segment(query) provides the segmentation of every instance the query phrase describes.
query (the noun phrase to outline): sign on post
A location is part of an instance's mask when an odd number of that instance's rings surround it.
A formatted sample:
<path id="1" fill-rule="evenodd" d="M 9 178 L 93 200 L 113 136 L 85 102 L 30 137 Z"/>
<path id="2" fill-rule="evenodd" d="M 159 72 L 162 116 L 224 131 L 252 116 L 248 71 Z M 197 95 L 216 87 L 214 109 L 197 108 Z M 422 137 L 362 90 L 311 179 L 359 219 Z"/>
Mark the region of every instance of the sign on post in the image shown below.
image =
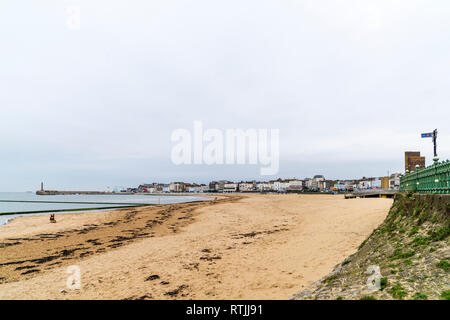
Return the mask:
<path id="1" fill-rule="evenodd" d="M 437 148 L 436 144 L 437 136 L 437 130 L 436 128 L 433 132 L 429 133 L 422 133 L 421 136 L 423 138 L 433 138 L 434 152 L 434 158 L 437 159 Z M 435 161 L 437 161 L 436 159 Z"/>

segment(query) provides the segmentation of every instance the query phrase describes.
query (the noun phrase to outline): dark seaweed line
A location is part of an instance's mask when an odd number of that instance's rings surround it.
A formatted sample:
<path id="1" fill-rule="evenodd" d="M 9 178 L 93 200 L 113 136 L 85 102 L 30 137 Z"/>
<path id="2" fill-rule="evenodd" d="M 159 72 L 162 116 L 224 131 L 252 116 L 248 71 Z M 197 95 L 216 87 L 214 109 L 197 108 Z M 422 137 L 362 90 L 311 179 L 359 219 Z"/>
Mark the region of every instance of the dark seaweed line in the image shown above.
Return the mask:
<path id="1" fill-rule="evenodd" d="M 121 206 L 102 207 L 88 208 L 65 209 L 43 210 L 35 211 L 10 212 L 8 212 L 0 213 L 0 216 L 3 215 L 27 214 L 38 213 L 43 213 L 60 212 L 64 212 L 85 211 L 100 210 L 115 209 L 128 208 L 141 207 L 148 206 L 152 206 L 155 204 L 149 204 L 141 205 L 143 204 L 139 205 Z"/>

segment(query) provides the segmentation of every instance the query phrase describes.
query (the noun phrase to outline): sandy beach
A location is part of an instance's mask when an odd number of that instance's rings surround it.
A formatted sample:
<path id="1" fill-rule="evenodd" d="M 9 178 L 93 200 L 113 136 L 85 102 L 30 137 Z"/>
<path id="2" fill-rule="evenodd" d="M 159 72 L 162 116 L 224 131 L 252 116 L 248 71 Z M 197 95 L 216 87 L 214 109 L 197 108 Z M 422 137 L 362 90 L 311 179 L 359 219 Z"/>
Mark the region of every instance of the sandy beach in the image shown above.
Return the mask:
<path id="1" fill-rule="evenodd" d="M 57 224 L 50 224 L 47 215 L 18 218 L 0 228 L 0 299 L 288 299 L 296 292 L 329 273 L 335 265 L 354 252 L 358 246 L 384 219 L 392 203 L 390 199 L 346 199 L 339 195 L 240 195 L 220 196 L 214 201 L 170 205 L 100 212 L 57 215 Z M 66 286 L 67 266 L 77 265 L 81 272 L 81 290 L 69 290 Z"/>

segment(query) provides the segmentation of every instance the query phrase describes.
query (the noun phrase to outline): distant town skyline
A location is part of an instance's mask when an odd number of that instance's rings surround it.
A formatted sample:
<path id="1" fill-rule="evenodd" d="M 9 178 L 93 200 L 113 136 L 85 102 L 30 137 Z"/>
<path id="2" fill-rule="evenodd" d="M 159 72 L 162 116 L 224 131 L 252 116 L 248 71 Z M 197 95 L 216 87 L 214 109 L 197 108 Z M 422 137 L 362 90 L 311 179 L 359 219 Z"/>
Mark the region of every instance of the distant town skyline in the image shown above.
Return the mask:
<path id="1" fill-rule="evenodd" d="M 2 41 L 0 84 L 0 191 L 37 191 L 42 180 L 52 189 L 103 189 L 116 186 L 131 186 L 154 181 L 193 181 L 204 184 L 212 180 L 260 180 L 295 177 L 301 179 L 319 174 L 331 179 L 353 179 L 404 171 L 404 151 L 420 151 L 430 166 L 433 156 L 432 142 L 419 136 L 438 127 L 438 154 L 441 160 L 450 158 L 449 104 L 450 70 L 450 3 L 442 0 L 379 1 L 245 1 L 212 2 L 204 0 L 192 1 L 148 2 L 144 1 L 114 2 L 100 0 L 88 3 L 74 1 L 81 15 L 79 28 L 67 27 L 67 3 L 28 4 L 33 10 L 25 9 L 23 3 L 11 1 L 4 3 L 0 12 Z M 279 172 L 273 177 L 260 177 L 260 165 L 174 165 L 171 160 L 171 133 L 180 128 L 191 128 L 195 120 L 201 120 L 207 129 L 278 129 L 280 145 Z"/>
<path id="2" fill-rule="evenodd" d="M 41 188 L 35 193 L 38 195 L 62 195 L 85 194 L 95 195 L 96 194 L 109 194 L 114 193 L 126 195 L 129 194 L 148 194 L 189 193 L 223 193 L 246 192 L 273 192 L 278 193 L 301 192 L 347 192 L 369 190 L 384 190 L 397 191 L 400 187 L 400 181 L 402 174 L 398 173 L 394 173 L 381 177 L 363 177 L 359 179 L 327 179 L 322 175 L 314 175 L 313 177 L 301 179 L 295 178 L 268 180 L 239 181 L 221 180 L 214 180 L 205 184 L 192 181 L 173 181 L 169 183 L 161 182 L 156 182 L 141 184 L 138 186 L 117 186 L 113 188 L 107 187 L 106 190 L 61 190 L 45 188 L 42 181 Z"/>

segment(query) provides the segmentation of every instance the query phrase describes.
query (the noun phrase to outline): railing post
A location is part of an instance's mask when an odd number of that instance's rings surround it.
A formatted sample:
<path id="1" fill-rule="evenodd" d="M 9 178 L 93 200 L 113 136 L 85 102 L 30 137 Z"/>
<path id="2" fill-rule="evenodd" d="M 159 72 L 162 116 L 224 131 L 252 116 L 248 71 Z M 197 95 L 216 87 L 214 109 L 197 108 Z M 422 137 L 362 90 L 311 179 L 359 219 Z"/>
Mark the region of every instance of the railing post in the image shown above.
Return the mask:
<path id="1" fill-rule="evenodd" d="M 414 171 L 416 183 L 415 187 L 416 191 L 416 192 L 420 193 L 419 188 L 419 183 L 420 185 L 418 173 L 419 169 L 419 165 L 416 165 L 415 168 L 415 173 Z"/>
<path id="2" fill-rule="evenodd" d="M 434 157 L 433 159 L 434 163 L 433 165 L 433 169 L 434 177 L 433 175 L 434 185 L 434 192 L 432 193 L 439 193 L 438 182 L 439 182 L 438 171 L 437 173 L 438 167 L 438 163 L 439 159 L 438 157 Z"/>

